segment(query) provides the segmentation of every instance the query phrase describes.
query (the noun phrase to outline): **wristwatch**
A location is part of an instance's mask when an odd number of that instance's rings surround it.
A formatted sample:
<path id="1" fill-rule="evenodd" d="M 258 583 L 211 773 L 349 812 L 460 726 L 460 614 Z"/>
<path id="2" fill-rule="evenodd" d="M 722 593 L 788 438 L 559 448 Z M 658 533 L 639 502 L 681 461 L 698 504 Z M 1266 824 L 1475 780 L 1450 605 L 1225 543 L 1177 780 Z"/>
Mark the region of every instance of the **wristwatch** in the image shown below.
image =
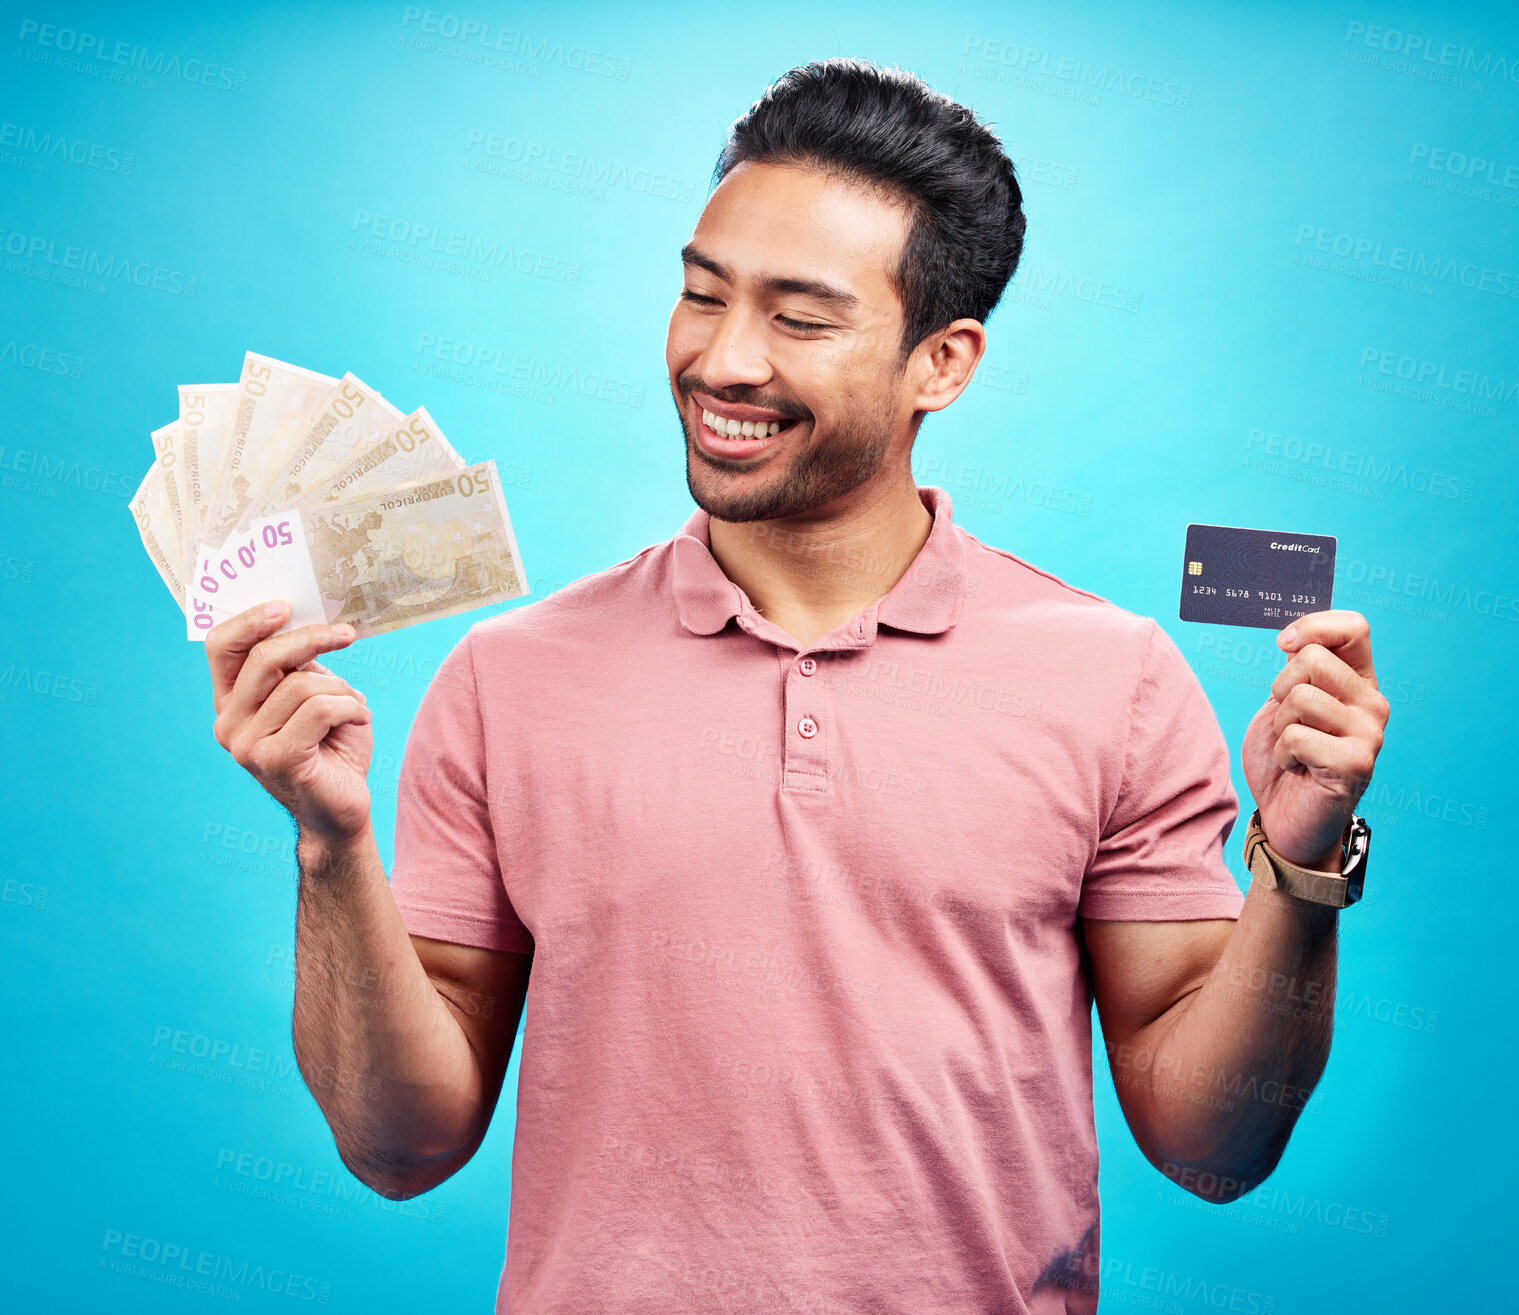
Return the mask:
<path id="1" fill-rule="evenodd" d="M 1253 876 L 1267 889 L 1283 889 L 1298 898 L 1336 908 L 1345 908 L 1361 898 L 1369 848 L 1370 828 L 1364 819 L 1353 814 L 1341 839 L 1344 870 L 1334 873 L 1301 867 L 1286 860 L 1267 843 L 1257 808 L 1250 820 L 1244 843 L 1244 861 Z"/>

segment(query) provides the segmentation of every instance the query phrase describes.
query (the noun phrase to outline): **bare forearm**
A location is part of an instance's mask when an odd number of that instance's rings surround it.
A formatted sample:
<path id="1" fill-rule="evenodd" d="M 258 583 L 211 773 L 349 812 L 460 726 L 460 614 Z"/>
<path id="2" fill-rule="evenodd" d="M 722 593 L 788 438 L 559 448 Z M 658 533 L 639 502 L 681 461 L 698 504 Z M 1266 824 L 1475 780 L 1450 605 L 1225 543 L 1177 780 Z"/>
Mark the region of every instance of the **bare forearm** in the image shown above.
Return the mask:
<path id="1" fill-rule="evenodd" d="M 293 1021 L 294 1048 L 302 1073 L 327 1119 L 345 1162 L 373 1188 L 392 1194 L 412 1194 L 435 1185 L 467 1159 L 479 1139 L 481 1111 L 489 1105 L 481 1068 L 469 1041 L 424 970 L 392 898 L 371 832 L 339 850 L 302 837 L 298 844 L 300 875 L 296 931 L 296 982 Z"/>
<path id="2" fill-rule="evenodd" d="M 1201 1195 L 1233 1200 L 1263 1179 L 1278 1161 L 1297 1119 L 1327 1063 L 1332 1033 L 1337 951 L 1337 912 L 1256 884 L 1217 962 L 1201 986 L 1140 1033 L 1125 1068 L 1144 1077 L 1135 1107 L 1149 1132 L 1146 1148 L 1167 1173 Z"/>

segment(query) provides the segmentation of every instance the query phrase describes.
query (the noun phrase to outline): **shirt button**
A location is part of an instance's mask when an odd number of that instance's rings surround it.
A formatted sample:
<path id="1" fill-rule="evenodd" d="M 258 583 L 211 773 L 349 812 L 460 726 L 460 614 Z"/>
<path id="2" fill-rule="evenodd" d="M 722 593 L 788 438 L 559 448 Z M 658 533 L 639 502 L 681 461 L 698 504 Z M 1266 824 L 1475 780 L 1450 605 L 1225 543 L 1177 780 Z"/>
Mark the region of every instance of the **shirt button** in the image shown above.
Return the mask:
<path id="1" fill-rule="evenodd" d="M 798 724 L 798 732 L 804 738 L 810 739 L 818 733 L 819 727 L 815 720 L 809 716 L 804 716 Z"/>
<path id="2" fill-rule="evenodd" d="M 804 676 L 812 676 L 816 670 L 817 664 L 814 658 L 808 656 L 802 658 L 798 665 L 800 673 Z"/>

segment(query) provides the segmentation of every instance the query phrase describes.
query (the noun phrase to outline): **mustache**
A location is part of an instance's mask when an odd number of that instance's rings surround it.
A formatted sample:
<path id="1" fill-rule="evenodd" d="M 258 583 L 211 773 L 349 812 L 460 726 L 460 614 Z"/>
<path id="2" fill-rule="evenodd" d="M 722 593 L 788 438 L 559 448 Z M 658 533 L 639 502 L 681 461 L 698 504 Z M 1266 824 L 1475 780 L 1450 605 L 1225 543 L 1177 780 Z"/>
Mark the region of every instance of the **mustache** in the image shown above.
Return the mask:
<path id="1" fill-rule="evenodd" d="M 686 373 L 677 378 L 677 386 L 683 397 L 689 399 L 694 391 L 700 391 L 718 401 L 734 405 L 747 405 L 774 412 L 799 421 L 810 421 L 814 417 L 809 409 L 794 401 L 753 386 L 741 385 L 724 388 L 715 388 L 705 383 L 698 374 Z"/>

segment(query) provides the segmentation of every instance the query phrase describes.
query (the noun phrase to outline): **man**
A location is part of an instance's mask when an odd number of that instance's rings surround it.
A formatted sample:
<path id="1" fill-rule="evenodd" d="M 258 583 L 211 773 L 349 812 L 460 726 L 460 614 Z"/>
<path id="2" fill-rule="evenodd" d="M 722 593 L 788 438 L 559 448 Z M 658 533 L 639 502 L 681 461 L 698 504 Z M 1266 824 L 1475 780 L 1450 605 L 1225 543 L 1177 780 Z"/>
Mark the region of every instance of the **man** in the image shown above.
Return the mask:
<path id="1" fill-rule="evenodd" d="M 1335 968 L 1336 910 L 1259 880 L 1243 899 L 1220 856 L 1237 814 L 1225 741 L 1194 675 L 1157 623 L 1072 587 L 959 529 L 944 491 L 914 485 L 909 456 L 921 419 L 959 397 L 985 350 L 985 322 L 1017 264 L 1025 226 L 1013 166 L 975 116 L 907 75 L 831 60 L 787 73 L 734 129 L 690 244 L 666 348 L 696 511 L 676 537 L 537 603 L 476 623 L 444 662 L 421 704 L 403 762 L 390 886 L 369 827 L 369 714 L 362 697 L 313 660 L 351 638 L 341 627 L 311 626 L 274 637 L 284 605 L 227 620 L 208 636 L 220 741 L 294 816 L 301 830 L 294 1047 L 346 1164 L 375 1190 L 406 1197 L 432 1188 L 467 1163 L 488 1127 L 525 1003 L 508 1244 L 497 1309 L 514 1311 L 1092 1311 L 1097 1301 L 1098 1207 L 1089 1017 L 1095 997 L 1121 1103 L 1140 1148 L 1163 1171 L 1207 1200 L 1233 1200 L 1271 1172 L 1328 1057 Z M 1244 737 L 1244 770 L 1272 850 L 1288 862 L 1332 874 L 1387 722 L 1361 615 L 1336 610 L 1303 617 L 1279 637 L 1288 660 Z"/>

